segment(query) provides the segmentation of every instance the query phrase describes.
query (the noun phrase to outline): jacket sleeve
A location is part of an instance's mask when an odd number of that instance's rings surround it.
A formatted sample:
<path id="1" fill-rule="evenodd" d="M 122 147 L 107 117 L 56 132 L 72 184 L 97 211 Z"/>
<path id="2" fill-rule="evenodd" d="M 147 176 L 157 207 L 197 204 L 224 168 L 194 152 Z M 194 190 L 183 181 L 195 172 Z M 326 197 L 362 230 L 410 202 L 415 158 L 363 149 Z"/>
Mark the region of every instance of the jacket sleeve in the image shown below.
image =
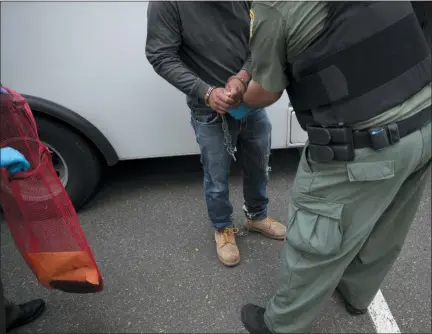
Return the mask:
<path id="1" fill-rule="evenodd" d="M 147 27 L 146 56 L 149 62 L 153 67 L 155 72 L 186 95 L 203 100 L 206 93 L 210 86 L 202 80 L 183 63 L 179 55 L 179 50 L 182 43 L 181 24 L 177 4 L 173 1 L 160 1 L 154 2 L 150 1 L 148 5 L 147 16 Z"/>

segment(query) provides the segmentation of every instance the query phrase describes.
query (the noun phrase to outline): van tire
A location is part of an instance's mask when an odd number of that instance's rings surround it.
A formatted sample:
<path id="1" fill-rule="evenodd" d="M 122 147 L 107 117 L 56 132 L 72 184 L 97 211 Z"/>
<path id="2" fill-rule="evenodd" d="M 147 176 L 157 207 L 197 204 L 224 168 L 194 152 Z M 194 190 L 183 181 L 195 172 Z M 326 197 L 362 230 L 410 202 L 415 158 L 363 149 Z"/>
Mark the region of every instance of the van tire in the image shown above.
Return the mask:
<path id="1" fill-rule="evenodd" d="M 53 151 L 53 164 L 57 161 L 65 162 L 58 165 L 60 166 L 65 165 L 65 167 L 67 177 L 62 181 L 66 182 L 65 188 L 74 206 L 76 211 L 83 207 L 95 192 L 101 178 L 102 168 L 101 162 L 97 153 L 87 141 L 83 137 L 68 126 L 62 123 L 50 118 L 34 115 L 37 124 L 39 137 L 41 141 Z"/>

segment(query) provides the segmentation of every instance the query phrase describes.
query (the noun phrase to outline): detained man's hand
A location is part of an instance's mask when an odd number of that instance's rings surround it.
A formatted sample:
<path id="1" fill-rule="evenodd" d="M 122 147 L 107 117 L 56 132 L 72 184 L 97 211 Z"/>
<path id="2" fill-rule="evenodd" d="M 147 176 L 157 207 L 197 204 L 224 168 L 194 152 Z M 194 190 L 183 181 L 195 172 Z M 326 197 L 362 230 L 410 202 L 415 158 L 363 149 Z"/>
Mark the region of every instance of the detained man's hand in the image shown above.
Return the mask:
<path id="1" fill-rule="evenodd" d="M 244 85 L 241 80 L 234 78 L 233 78 L 229 81 L 228 81 L 225 87 L 231 93 L 231 97 L 234 101 L 234 105 L 240 103 L 246 90 Z"/>
<path id="2" fill-rule="evenodd" d="M 215 88 L 211 93 L 208 100 L 208 103 L 212 109 L 221 114 L 225 114 L 231 106 L 235 104 L 235 100 L 232 98 L 232 94 L 229 89 L 223 88 Z"/>

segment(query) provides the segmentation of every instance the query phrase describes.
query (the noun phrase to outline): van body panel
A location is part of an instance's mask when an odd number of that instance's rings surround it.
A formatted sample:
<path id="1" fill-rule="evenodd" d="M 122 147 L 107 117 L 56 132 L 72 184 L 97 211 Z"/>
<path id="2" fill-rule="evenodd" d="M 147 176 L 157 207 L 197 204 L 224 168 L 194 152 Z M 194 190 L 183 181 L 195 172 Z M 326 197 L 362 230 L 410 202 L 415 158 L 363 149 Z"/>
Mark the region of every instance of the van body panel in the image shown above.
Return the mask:
<path id="1" fill-rule="evenodd" d="M 186 97 L 154 72 L 145 55 L 147 2 L 2 2 L 1 7 L 1 83 L 22 93 L 49 100 L 75 112 L 95 126 L 108 140 L 121 160 L 192 154 L 198 154 L 199 150 L 190 123 L 190 112 L 186 104 Z M 285 92 L 279 101 L 267 109 L 272 125 L 272 148 L 283 148 L 291 146 L 293 137 L 288 134 L 293 127 L 292 114 L 289 109 L 289 100 Z M 295 132 L 295 144 L 299 143 Z"/>

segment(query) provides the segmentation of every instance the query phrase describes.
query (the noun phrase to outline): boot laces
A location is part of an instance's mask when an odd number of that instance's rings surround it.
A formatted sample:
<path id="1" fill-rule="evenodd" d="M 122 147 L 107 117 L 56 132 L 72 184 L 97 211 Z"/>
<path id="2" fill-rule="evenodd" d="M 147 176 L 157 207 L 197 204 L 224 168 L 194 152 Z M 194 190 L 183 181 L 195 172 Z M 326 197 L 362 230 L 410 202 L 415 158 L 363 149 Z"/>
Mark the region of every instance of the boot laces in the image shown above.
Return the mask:
<path id="1" fill-rule="evenodd" d="M 273 219 L 274 218 L 268 217 L 264 220 L 267 224 L 268 222 L 269 228 L 270 229 L 272 228 L 272 224 L 277 221 Z"/>
<path id="2" fill-rule="evenodd" d="M 223 243 L 224 245 L 228 244 L 232 244 L 235 245 L 234 242 L 234 234 L 238 233 L 238 228 L 225 228 L 222 234 L 223 239 Z"/>

